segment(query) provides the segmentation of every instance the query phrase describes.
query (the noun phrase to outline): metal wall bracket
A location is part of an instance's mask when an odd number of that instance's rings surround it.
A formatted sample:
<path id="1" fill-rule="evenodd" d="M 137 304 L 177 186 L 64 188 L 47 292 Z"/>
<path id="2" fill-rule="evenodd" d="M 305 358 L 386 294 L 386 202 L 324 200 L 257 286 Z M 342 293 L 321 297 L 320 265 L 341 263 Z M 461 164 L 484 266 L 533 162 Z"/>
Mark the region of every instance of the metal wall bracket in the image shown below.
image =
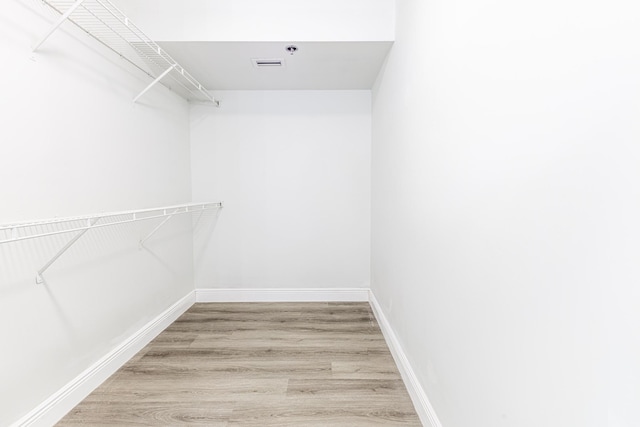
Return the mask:
<path id="1" fill-rule="evenodd" d="M 71 240 L 62 247 L 44 266 L 37 271 L 36 278 L 36 283 L 44 283 L 43 273 L 89 230 L 116 225 L 159 218 L 165 219 L 158 225 L 145 237 L 139 241 L 140 246 L 170 220 L 174 215 L 196 212 L 202 213 L 206 210 L 223 208 L 222 202 L 207 202 L 205 203 L 194 203 L 156 208 L 90 215 L 78 217 L 59 218 L 4 225 L 0 225 L 0 245 L 61 234 L 75 233 Z M 54 231 L 42 231 L 42 228 L 49 225 L 62 225 L 62 228 Z M 74 224 L 80 221 L 85 221 L 85 225 L 79 227 Z M 101 219 L 106 219 L 102 223 L 98 224 Z"/>
<path id="2" fill-rule="evenodd" d="M 36 283 L 40 284 L 44 282 L 42 275 L 52 264 L 78 240 L 102 218 L 100 217 L 97 217 L 88 219 L 86 227 L 77 234 L 64 246 L 60 250 L 41 268 L 37 271 L 36 278 Z"/>
<path id="3" fill-rule="evenodd" d="M 201 83 L 181 66 L 156 42 L 151 39 L 141 30 L 120 10 L 109 0 L 77 0 L 69 7 L 70 0 L 41 0 L 50 8 L 61 15 L 53 26 L 37 44 L 32 49 L 36 50 L 67 20 L 81 29 L 90 36 L 153 79 L 152 83 L 147 86 L 139 95 L 135 97 L 134 102 L 155 85 L 159 82 L 189 101 L 204 101 L 219 106 L 217 101 Z"/>
<path id="4" fill-rule="evenodd" d="M 137 102 L 140 97 L 141 97 L 156 84 L 159 82 L 170 72 L 178 65 L 174 64 L 167 69 L 152 82 L 139 94 L 133 99 L 133 103 Z"/>
<path id="5" fill-rule="evenodd" d="M 71 16 L 71 14 L 86 0 L 77 0 L 67 11 L 63 13 L 61 17 L 58 20 L 47 33 L 43 36 L 39 42 L 35 44 L 31 51 L 35 52 L 63 23 Z"/>
<path id="6" fill-rule="evenodd" d="M 148 240 L 151 237 L 167 223 L 175 214 L 179 213 L 179 209 L 176 209 L 159 224 L 146 236 L 139 241 L 139 248 L 142 248 L 144 246 L 144 242 Z M 165 216 L 166 214 L 166 209 L 164 212 Z M 188 208 L 186 208 L 187 210 L 188 212 Z"/>

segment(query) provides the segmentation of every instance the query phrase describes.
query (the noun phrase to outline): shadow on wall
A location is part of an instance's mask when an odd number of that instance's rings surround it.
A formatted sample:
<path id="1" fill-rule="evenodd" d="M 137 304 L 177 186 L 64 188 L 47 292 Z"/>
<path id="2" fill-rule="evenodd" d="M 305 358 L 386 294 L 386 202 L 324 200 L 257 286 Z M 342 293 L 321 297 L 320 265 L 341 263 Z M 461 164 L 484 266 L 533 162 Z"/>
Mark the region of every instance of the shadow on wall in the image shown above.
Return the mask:
<path id="1" fill-rule="evenodd" d="M 94 88 L 104 88 L 106 92 L 128 103 L 156 78 L 144 63 L 133 63 L 125 58 L 122 52 L 125 47 L 119 47 L 117 51 L 98 42 L 86 34 L 84 30 L 74 25 L 69 21 L 63 23 L 42 46 L 32 53 L 32 47 L 39 42 L 58 20 L 61 15 L 41 0 L 14 0 L 15 4 L 40 22 L 38 26 L 26 25 L 13 16 L 5 17 L 0 15 L 0 35 L 8 39 L 14 39 L 16 46 L 24 46 L 24 51 L 32 62 L 42 62 L 62 72 L 62 75 L 76 75 L 75 80 Z M 106 75 L 105 70 L 98 65 L 105 61 L 137 81 L 134 85 L 127 84 L 126 80 Z M 142 102 L 130 103 L 131 109 L 141 104 L 144 108 L 168 113 L 169 120 L 181 120 L 171 115 L 172 109 L 157 102 L 146 102 L 142 98 Z M 78 44 L 96 57 L 89 57 L 85 54 L 78 54 L 76 49 L 69 49 L 69 42 Z M 25 38 L 16 38 L 16 30 L 23 34 Z M 172 97 L 179 98 L 179 95 L 173 91 Z M 1 31 L 9 27 L 13 31 Z"/>
<path id="2" fill-rule="evenodd" d="M 98 308 L 104 311 L 103 316 L 108 316 L 112 310 L 120 310 L 128 304 L 122 295 L 130 295 L 132 285 L 143 295 L 156 295 L 159 289 L 166 289 L 169 284 L 191 282 L 191 254 L 185 253 L 191 249 L 191 225 L 207 232 L 198 234 L 205 238 L 209 237 L 217 218 L 215 210 L 199 216 L 195 214 L 188 218 L 175 218 L 143 246 L 140 241 L 162 222 L 158 219 L 91 229 L 61 255 L 42 276 L 42 283 L 36 283 L 37 272 L 51 260 L 54 255 L 77 235 L 77 231 L 0 244 L 0 318 L 7 322 L 23 323 L 19 328 L 26 336 L 43 321 L 60 326 L 65 342 L 78 342 L 87 324 L 97 315 Z M 60 223 L 35 225 L 27 234 L 50 233 L 79 229 L 86 226 L 86 219 Z M 0 241 L 11 238 L 11 230 L 0 230 Z M 127 215 L 112 217 L 112 221 L 128 219 Z M 0 332 L 7 343 L 9 329 Z M 92 312 L 87 314 L 87 305 L 96 304 Z"/>
<path id="3" fill-rule="evenodd" d="M 40 322 L 46 322 L 46 328 L 58 325 L 57 338 L 61 345 L 77 345 L 86 333 L 82 327 L 91 322 L 85 312 L 85 302 L 92 304 L 100 300 L 99 306 L 106 306 L 109 294 L 116 294 L 134 265 L 151 266 L 152 262 L 144 262 L 146 257 L 136 244 L 155 224 L 154 220 L 93 229 L 84 234 L 59 257 L 42 275 L 42 283 L 36 283 L 37 272 L 49 263 L 55 255 L 79 234 L 76 230 L 86 226 L 86 220 L 73 220 L 59 223 L 35 225 L 24 231 L 25 235 L 62 232 L 64 233 L 0 244 L 0 317 L 3 321 L 18 323 L 20 334 L 12 334 L 9 329 L 0 332 L 3 342 L 19 341 L 19 336 L 28 336 L 41 327 Z M 0 230 L 0 241 L 11 237 L 10 230 Z M 124 219 L 115 216 L 112 220 Z"/>
<path id="4" fill-rule="evenodd" d="M 201 268 L 203 257 L 211 241 L 211 237 L 216 226 L 222 210 L 222 207 L 214 210 L 200 212 L 200 214 L 193 219 L 193 242 L 194 272 L 196 277 Z"/>
<path id="5" fill-rule="evenodd" d="M 47 276 L 58 277 L 54 282 L 64 282 L 64 276 L 77 270 L 98 269 L 128 255 L 140 256 L 140 253 L 145 253 L 166 268 L 174 277 L 178 275 L 170 264 L 171 258 L 166 249 L 176 242 L 189 230 L 187 224 L 175 218 L 164 228 L 161 221 L 153 219 L 147 221 L 143 220 L 136 223 L 118 224 L 118 221 L 130 220 L 128 215 L 103 218 L 90 230 L 71 245 L 61 255 L 42 276 L 43 284 L 48 285 Z M 52 235 L 14 242 L 6 242 L 0 246 L 0 296 L 7 296 L 24 285 L 36 285 L 36 272 L 50 261 L 54 255 L 71 243 L 82 228 L 86 227 L 86 220 L 71 220 L 52 224 L 38 224 L 29 228 L 25 235 L 45 233 L 61 233 Z M 204 217 L 217 215 L 215 213 L 192 215 L 193 231 L 202 222 Z M 0 241 L 11 239 L 11 229 L 0 229 Z M 155 227 L 164 229 L 143 245 L 142 239 L 156 231 Z M 116 222 L 113 226 L 101 227 L 112 222 Z"/>

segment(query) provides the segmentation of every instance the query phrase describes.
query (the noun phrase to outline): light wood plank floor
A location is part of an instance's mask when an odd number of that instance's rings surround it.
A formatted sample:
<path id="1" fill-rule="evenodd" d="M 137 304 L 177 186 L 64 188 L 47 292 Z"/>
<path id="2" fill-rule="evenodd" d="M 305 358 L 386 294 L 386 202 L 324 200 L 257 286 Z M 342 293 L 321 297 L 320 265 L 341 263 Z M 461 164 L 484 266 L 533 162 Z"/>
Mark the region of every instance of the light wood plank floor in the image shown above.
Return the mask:
<path id="1" fill-rule="evenodd" d="M 142 425 L 274 426 L 420 426 L 419 420 L 368 303 L 197 303 L 67 415 L 58 426 Z"/>

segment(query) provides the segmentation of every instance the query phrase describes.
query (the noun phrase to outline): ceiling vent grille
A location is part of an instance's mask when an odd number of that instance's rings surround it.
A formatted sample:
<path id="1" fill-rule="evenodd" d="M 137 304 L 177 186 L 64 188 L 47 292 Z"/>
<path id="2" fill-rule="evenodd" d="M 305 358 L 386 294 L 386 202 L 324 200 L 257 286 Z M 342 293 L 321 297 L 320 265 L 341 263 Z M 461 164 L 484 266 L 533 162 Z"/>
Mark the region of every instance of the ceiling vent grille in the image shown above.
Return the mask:
<path id="1" fill-rule="evenodd" d="M 253 58 L 252 60 L 254 67 L 259 68 L 271 68 L 280 67 L 284 66 L 284 62 L 283 59 L 279 58 L 271 58 L 267 59 L 261 58 Z"/>

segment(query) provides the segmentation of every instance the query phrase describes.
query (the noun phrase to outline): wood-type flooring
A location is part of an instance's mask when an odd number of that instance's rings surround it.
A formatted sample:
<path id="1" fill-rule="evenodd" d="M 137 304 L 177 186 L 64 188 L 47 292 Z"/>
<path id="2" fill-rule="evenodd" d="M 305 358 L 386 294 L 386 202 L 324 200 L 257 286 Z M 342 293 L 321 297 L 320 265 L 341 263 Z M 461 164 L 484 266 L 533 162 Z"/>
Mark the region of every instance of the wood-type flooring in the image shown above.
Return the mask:
<path id="1" fill-rule="evenodd" d="M 226 426 L 421 426 L 417 415 L 368 303 L 198 303 L 192 307 L 60 421 L 58 426 L 172 426 L 191 425 Z"/>

